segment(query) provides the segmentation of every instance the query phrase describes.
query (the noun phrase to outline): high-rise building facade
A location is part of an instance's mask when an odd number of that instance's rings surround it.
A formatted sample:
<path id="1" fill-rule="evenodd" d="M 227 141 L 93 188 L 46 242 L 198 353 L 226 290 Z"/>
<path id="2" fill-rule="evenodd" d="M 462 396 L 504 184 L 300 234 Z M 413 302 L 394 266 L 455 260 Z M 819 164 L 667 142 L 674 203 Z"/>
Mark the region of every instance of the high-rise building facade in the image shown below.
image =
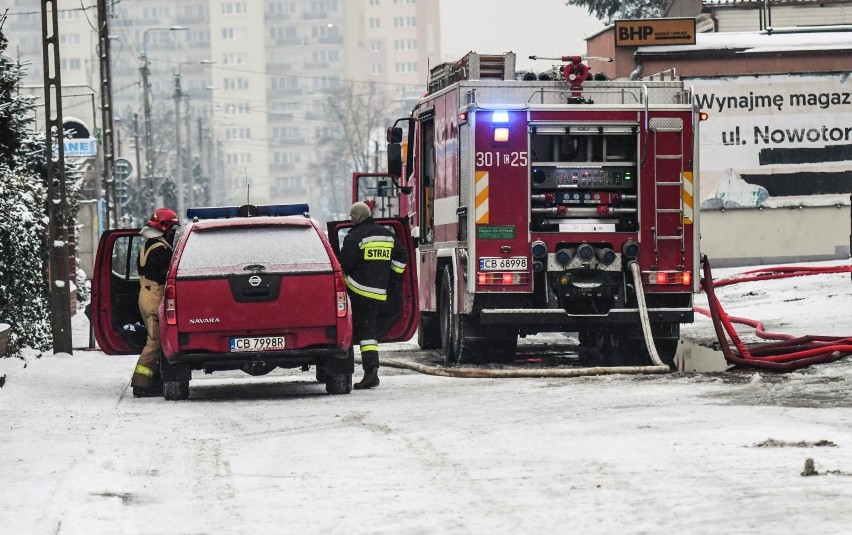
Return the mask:
<path id="1" fill-rule="evenodd" d="M 313 214 L 322 219 L 345 212 L 348 205 L 349 176 L 353 170 L 372 171 L 378 159 L 374 153 L 384 148 L 377 137 L 387 124 L 370 124 L 377 131 L 357 140 L 345 132 L 338 103 L 329 104 L 338 95 L 361 97 L 368 86 L 389 120 L 398 116 L 426 87 L 430 58 L 440 59 L 439 0 L 125 0 L 112 5 L 110 21 L 114 118 L 121 120 L 117 130 L 125 157 L 132 155 L 131 139 L 144 139 L 144 107 L 142 69 L 146 66 L 149 90 L 150 148 L 154 175 L 179 178 L 188 187 L 192 174 L 176 156 L 175 143 L 181 142 L 182 158 L 195 158 L 211 177 L 210 202 L 216 204 L 310 202 Z M 63 84 L 80 83 L 96 89 L 100 84 L 97 59 L 96 10 L 70 0 L 59 0 Z M 9 7 L 11 22 L 4 29 L 16 54 L 33 63 L 28 84 L 41 84 L 41 14 L 30 0 L 0 0 L 0 8 Z"/>

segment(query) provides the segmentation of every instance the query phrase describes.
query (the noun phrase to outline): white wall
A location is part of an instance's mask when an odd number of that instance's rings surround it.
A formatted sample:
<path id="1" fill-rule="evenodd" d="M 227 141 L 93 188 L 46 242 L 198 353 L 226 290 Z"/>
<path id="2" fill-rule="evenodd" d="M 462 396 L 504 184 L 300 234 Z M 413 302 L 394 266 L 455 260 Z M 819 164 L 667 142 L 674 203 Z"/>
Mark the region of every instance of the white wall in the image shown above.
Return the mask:
<path id="1" fill-rule="evenodd" d="M 763 209 L 702 210 L 700 214 L 701 242 L 701 252 L 706 255 L 713 267 L 727 267 L 774 264 L 849 258 L 852 227 L 850 220 L 850 205 L 848 201 L 838 206 L 810 206 Z"/>

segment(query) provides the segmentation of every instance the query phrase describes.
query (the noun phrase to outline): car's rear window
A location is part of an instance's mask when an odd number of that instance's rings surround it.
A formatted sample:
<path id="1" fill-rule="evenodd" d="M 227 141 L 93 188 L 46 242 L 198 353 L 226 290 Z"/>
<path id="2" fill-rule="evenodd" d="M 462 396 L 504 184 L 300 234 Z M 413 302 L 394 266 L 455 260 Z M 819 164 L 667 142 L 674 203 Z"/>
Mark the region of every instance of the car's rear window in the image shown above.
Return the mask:
<path id="1" fill-rule="evenodd" d="M 314 227 L 278 226 L 265 227 L 241 227 L 205 229 L 193 232 L 189 235 L 180 259 L 179 270 L 220 268 L 231 267 L 251 263 L 270 265 L 330 264 L 330 259 L 321 239 Z"/>

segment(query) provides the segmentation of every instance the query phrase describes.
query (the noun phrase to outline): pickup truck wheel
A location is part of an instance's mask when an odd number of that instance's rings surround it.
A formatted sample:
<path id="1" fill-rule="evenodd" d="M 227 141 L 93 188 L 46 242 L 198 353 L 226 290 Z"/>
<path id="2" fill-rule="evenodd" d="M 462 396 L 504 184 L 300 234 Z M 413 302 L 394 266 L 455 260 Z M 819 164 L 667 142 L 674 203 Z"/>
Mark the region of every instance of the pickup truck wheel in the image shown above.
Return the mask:
<path id="1" fill-rule="evenodd" d="M 166 401 L 186 400 L 189 396 L 189 381 L 163 381 L 163 396 Z"/>
<path id="2" fill-rule="evenodd" d="M 161 354 L 160 361 L 160 373 L 163 384 L 163 396 L 165 400 L 186 400 L 189 396 L 189 384 L 191 377 L 191 370 L 188 364 L 172 364 Z"/>
<path id="3" fill-rule="evenodd" d="M 326 390 L 328 394 L 334 395 L 347 394 L 351 393 L 353 386 L 353 374 L 326 374 Z"/>
<path id="4" fill-rule="evenodd" d="M 324 363 L 320 363 L 315 366 L 316 370 L 315 371 L 316 379 L 318 383 L 325 383 L 327 376 L 326 372 L 324 368 Z"/>

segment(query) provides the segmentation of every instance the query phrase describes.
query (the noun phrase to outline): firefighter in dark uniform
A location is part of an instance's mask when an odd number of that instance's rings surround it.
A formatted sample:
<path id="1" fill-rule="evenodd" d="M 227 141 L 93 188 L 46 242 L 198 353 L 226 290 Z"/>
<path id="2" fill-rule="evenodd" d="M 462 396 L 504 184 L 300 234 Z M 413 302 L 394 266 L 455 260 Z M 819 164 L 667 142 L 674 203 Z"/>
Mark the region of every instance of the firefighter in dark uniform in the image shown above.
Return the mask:
<path id="1" fill-rule="evenodd" d="M 160 362 L 161 352 L 159 318 L 159 307 L 162 300 L 166 278 L 172 255 L 172 245 L 179 221 L 176 212 L 167 208 L 159 208 L 151 216 L 148 223 L 139 233 L 147 239 L 141 248 L 137 261 L 138 272 L 140 276 L 140 289 L 138 303 L 143 322 L 147 331 L 147 340 L 135 367 L 131 382 L 134 397 L 162 396 L 162 383 L 160 377 Z"/>
<path id="2" fill-rule="evenodd" d="M 359 342 L 364 378 L 353 386 L 356 390 L 376 387 L 380 383 L 378 375 L 379 360 L 377 324 L 381 310 L 388 300 L 388 285 L 392 276 L 399 277 L 404 272 L 408 257 L 407 251 L 397 239 L 393 231 L 375 223 L 369 207 L 364 202 L 355 202 L 350 209 L 350 217 L 354 225 L 345 237 L 341 248 L 340 259 L 352 307 L 353 321 L 353 342 Z"/>

